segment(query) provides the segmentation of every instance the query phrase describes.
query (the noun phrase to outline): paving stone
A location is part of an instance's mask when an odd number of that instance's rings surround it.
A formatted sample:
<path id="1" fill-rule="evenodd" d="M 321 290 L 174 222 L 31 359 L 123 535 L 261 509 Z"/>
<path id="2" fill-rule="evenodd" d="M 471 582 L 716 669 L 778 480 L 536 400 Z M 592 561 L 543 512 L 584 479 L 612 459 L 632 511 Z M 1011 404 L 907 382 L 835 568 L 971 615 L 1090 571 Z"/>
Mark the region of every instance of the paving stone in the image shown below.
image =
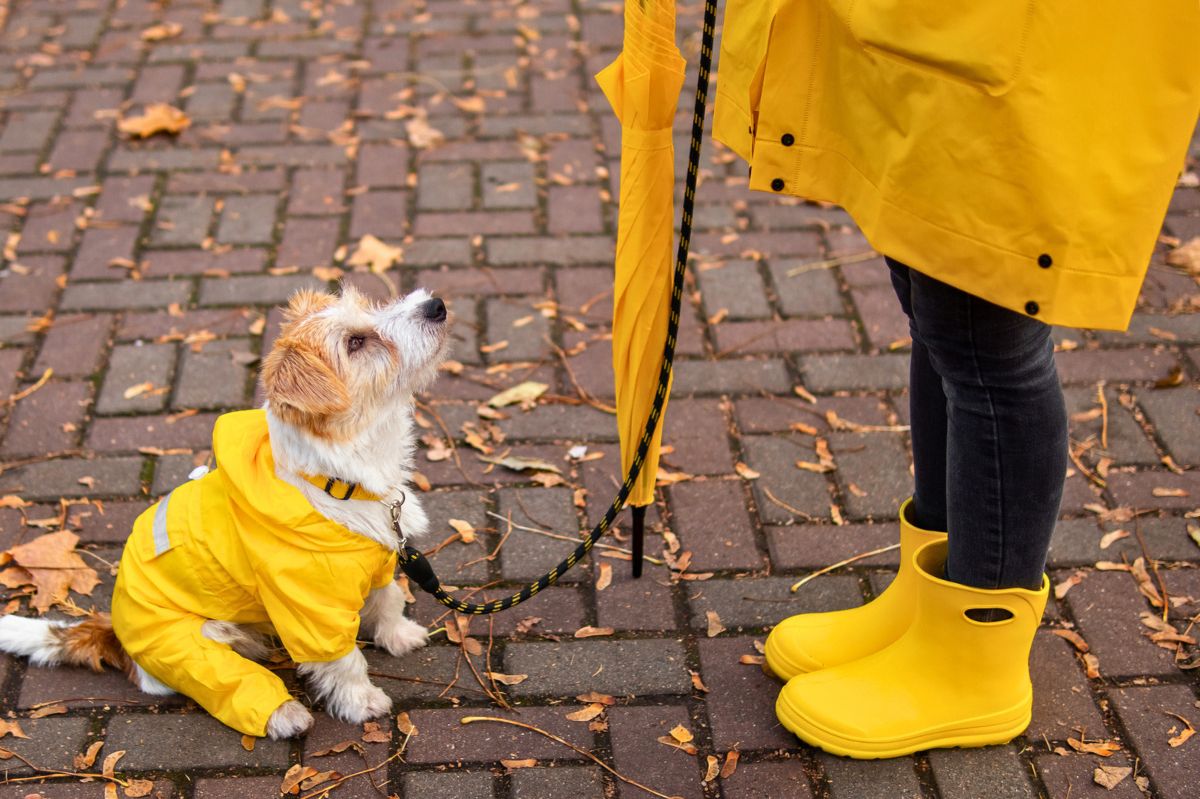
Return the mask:
<path id="1" fill-rule="evenodd" d="M 882 354 L 878 355 L 826 355 L 803 357 L 801 369 L 804 376 L 804 384 L 810 391 L 819 392 L 842 390 L 884 390 L 905 388 L 908 378 L 908 356 L 903 354 Z"/>
<path id="2" fill-rule="evenodd" d="M 1060 741 L 1083 734 L 1090 738 L 1103 736 L 1104 723 L 1092 698 L 1090 689 L 1074 653 L 1072 645 L 1051 631 L 1042 628 L 1035 637 L 1030 662 L 1030 670 L 1034 693 L 1033 719 L 1026 735 L 1033 740 L 1046 739 Z"/>
<path id="3" fill-rule="evenodd" d="M 693 629 L 707 629 L 707 611 L 716 612 L 725 627 L 732 632 L 744 627 L 769 627 L 794 614 L 834 610 L 857 606 L 863 602 L 857 579 L 852 575 L 827 575 L 808 583 L 794 594 L 789 589 L 794 580 L 783 577 L 757 577 L 738 579 L 713 579 L 692 583 L 687 593 Z"/>
<path id="4" fill-rule="evenodd" d="M 115 228 L 90 228 L 85 231 L 71 273 L 72 279 L 81 278 L 120 279 L 128 275 L 128 268 L 134 264 L 133 258 L 134 250 L 138 237 L 138 230 L 135 226 Z"/>
<path id="5" fill-rule="evenodd" d="M 277 197 L 268 195 L 248 195 L 227 198 L 224 202 L 217 231 L 217 240 L 223 243 L 236 244 L 267 244 L 271 242 L 274 226 L 275 209 L 278 201 Z"/>
<path id="6" fill-rule="evenodd" d="M 551 531 L 561 535 L 571 536 L 579 532 L 580 525 L 575 513 L 571 491 L 564 488 L 537 489 L 503 489 L 499 495 L 499 514 L 507 519 L 510 512 L 514 523 Z M 505 579 L 523 581 L 535 579 L 559 563 L 572 550 L 572 543 L 544 538 L 534 533 L 515 530 L 501 550 L 501 568 Z M 559 582 L 576 582 L 584 572 L 584 566 L 573 569 L 561 578 Z"/>
<path id="7" fill-rule="evenodd" d="M 583 185 L 573 186 L 556 186 L 549 187 L 547 205 L 548 214 L 547 225 L 549 232 L 559 234 L 592 233 L 602 232 L 605 226 L 603 205 L 601 195 L 596 187 Z"/>
<path id="8" fill-rule="evenodd" d="M 395 239 L 402 228 L 407 215 L 407 193 L 398 191 L 372 191 L 359 194 L 354 197 L 349 234 L 352 239 L 357 239 L 366 234 L 371 234 L 383 239 Z"/>
<path id="9" fill-rule="evenodd" d="M 404 796 L 435 796 L 445 799 L 489 799 L 493 794 L 493 775 L 487 771 L 450 771 L 446 772 L 413 772 L 403 775 Z"/>
<path id="10" fill-rule="evenodd" d="M 632 775 L 643 775 L 645 781 L 649 781 L 652 774 L 655 789 L 672 796 L 680 796 L 686 799 L 698 799 L 703 796 L 699 759 L 689 756 L 684 752 L 670 749 L 656 740 L 661 737 L 668 736 L 671 730 L 680 725 L 694 733 L 695 729 L 688 717 L 686 708 L 678 705 L 614 707 L 607 712 L 615 767 L 620 772 Z M 631 799 L 641 793 L 626 785 L 621 785 L 619 795 L 623 799 Z"/>
<path id="11" fill-rule="evenodd" d="M 1119 755 L 1102 758 L 1080 754 L 1072 754 L 1065 757 L 1056 754 L 1044 755 L 1035 758 L 1037 771 L 1050 796 L 1055 799 L 1138 799 L 1144 795 L 1136 787 L 1131 764 Z M 1099 767 L 1130 768 L 1130 775 L 1112 789 L 1106 789 L 1094 781 L 1094 774 Z"/>
<path id="12" fill-rule="evenodd" d="M 829 485 L 824 475 L 795 467 L 796 461 L 816 462 L 817 458 L 810 443 L 794 437 L 785 438 L 773 436 L 745 436 L 742 441 L 747 464 L 763 476 L 752 482 L 759 516 L 766 523 L 783 524 L 798 520 L 794 510 L 811 518 L 826 519 L 830 517 L 830 501 Z"/>
<path id="13" fill-rule="evenodd" d="M 530 679 L 510 688 L 511 694 L 519 696 L 573 695 L 593 690 L 612 695 L 684 694 L 692 691 L 683 642 L 678 640 L 608 640 L 595 639 L 560 643 L 513 643 L 506 646 L 504 660 L 506 673 L 531 674 Z"/>
<path id="14" fill-rule="evenodd" d="M 242 249 L 209 251 L 200 249 L 148 251 L 143 252 L 142 263 L 144 271 L 155 276 L 191 275 L 210 274 L 260 272 L 265 264 L 267 255 L 266 250 L 243 248 Z"/>
<path id="15" fill-rule="evenodd" d="M 814 351 L 851 349 L 855 344 L 850 323 L 846 320 L 834 319 L 813 320 L 801 319 L 769 321 L 724 322 L 714 326 L 718 356 L 740 355 L 797 351 Z"/>
<path id="16" fill-rule="evenodd" d="M 28 759 L 41 769 L 73 770 L 73 757 L 83 751 L 89 728 L 89 721 L 86 717 L 56 718 L 51 717 L 38 719 L 20 719 L 19 723 L 28 738 L 22 739 L 11 736 L 5 737 L 4 748 Z M 14 776 L 30 775 L 32 771 L 21 763 L 10 760 L 5 762 L 5 771 Z"/>
<path id="17" fill-rule="evenodd" d="M 503 299 L 488 299 L 486 303 L 488 344 L 494 346 L 507 342 L 502 349 L 488 354 L 489 360 L 495 361 L 524 360 L 538 360 L 550 356 L 549 321 L 533 307 L 534 302 Z"/>
<path id="18" fill-rule="evenodd" d="M 520 769 L 513 772 L 511 778 L 511 799 L 541 799 L 552 796 L 576 797 L 580 799 L 604 799 L 605 795 L 604 782 L 599 768 L 590 767 L 559 766 L 548 768 Z"/>
<path id="19" fill-rule="evenodd" d="M 1138 403 L 1143 407 L 1150 422 L 1165 443 L 1169 452 L 1181 466 L 1200 465 L 1200 438 L 1196 434 L 1196 427 L 1200 419 L 1200 391 L 1188 386 L 1169 391 L 1137 391 Z"/>
<path id="20" fill-rule="evenodd" d="M 887 518 L 897 516 L 900 504 L 912 494 L 913 486 L 905 443 L 898 434 L 880 433 L 835 433 L 829 437 L 830 447 L 838 467 L 834 475 L 841 486 L 847 511 L 852 518 Z"/>
<path id="21" fill-rule="evenodd" d="M 91 385 L 84 382 L 66 382 L 50 381 L 39 390 L 19 401 L 13 409 L 4 439 L 2 451 L 6 453 L 31 454 L 52 452 L 70 449 L 78 439 L 90 401 Z"/>
<path id="22" fill-rule="evenodd" d="M 698 277 L 705 299 L 707 312 L 711 316 L 725 309 L 730 319 L 769 319 L 771 311 L 757 262 L 746 260 L 735 260 L 726 262 L 718 268 L 698 271 Z"/>
<path id="23" fill-rule="evenodd" d="M 929 757 L 940 794 L 947 799 L 1036 799 L 1038 793 L 1029 782 L 1028 769 L 1020 759 L 1016 748 L 996 746 L 972 749 L 952 749 L 930 750 Z"/>
<path id="24" fill-rule="evenodd" d="M 170 344 L 136 344 L 132 345 L 118 345 L 113 348 L 105 378 L 96 403 L 96 412 L 101 414 L 155 411 L 165 407 L 171 384 L 171 377 L 175 356 L 175 346 Z M 125 394 L 146 384 L 151 383 L 150 388 L 132 393 L 127 398 Z"/>
<path id="25" fill-rule="evenodd" d="M 138 308 L 165 308 L 170 305 L 187 303 L 193 289 L 189 282 L 177 280 L 143 280 L 96 283 L 85 283 L 69 284 L 63 293 L 59 308 L 67 311 L 92 310 L 120 310 Z"/>
<path id="26" fill-rule="evenodd" d="M 664 444 L 673 448 L 665 460 L 674 468 L 690 474 L 731 474 L 734 468 L 734 459 L 728 445 L 728 426 L 721 401 L 680 397 L 671 401 L 667 407 L 664 431 Z"/>
<path id="27" fill-rule="evenodd" d="M 186 700 L 178 695 L 169 697 L 149 696 L 138 689 L 119 671 L 108 669 L 98 673 L 86 668 L 62 666 L 42 668 L 29 665 L 25 674 L 16 706 L 20 709 L 31 709 L 44 703 L 59 703 L 71 710 L 79 708 L 119 708 L 127 710 L 156 706 L 183 704 Z"/>
<path id="28" fill-rule="evenodd" d="M 517 440 L 554 440 L 584 443 L 604 439 L 616 439 L 617 429 L 613 417 L 589 406 L 551 405 L 539 405 L 528 412 L 512 408 L 506 409 L 509 419 L 497 423 L 508 439 Z"/>
<path id="29" fill-rule="evenodd" d="M 1168 713 L 1176 713 L 1188 719 L 1193 727 L 1200 724 L 1195 704 L 1196 699 L 1192 689 L 1184 685 L 1164 685 L 1152 687 L 1134 687 L 1112 690 L 1109 694 L 1140 758 L 1143 767 L 1162 796 L 1183 797 L 1194 791 L 1194 787 L 1200 779 L 1200 762 L 1185 746 L 1171 747 L 1167 741 L 1183 729 L 1184 725 Z"/>
<path id="30" fill-rule="evenodd" d="M 467 763 L 490 763 L 505 759 L 531 759 L 545 760 L 564 757 L 564 747 L 541 736 L 512 726 L 489 722 L 461 723 L 460 718 L 481 713 L 468 709 L 423 709 L 410 711 L 410 718 L 421 733 L 409 741 L 405 760 L 411 764 L 458 762 Z M 592 736 L 586 725 L 566 720 L 564 708 L 522 707 L 519 721 L 539 727 L 584 748 L 590 748 Z"/>
<path id="31" fill-rule="evenodd" d="M 622 561 L 608 561 L 613 569 L 613 582 L 602 591 L 595 592 L 595 598 L 598 626 L 609 627 L 619 630 L 648 630 L 665 631 L 674 629 L 676 624 L 673 598 L 670 588 L 663 580 L 654 578 L 652 570 L 644 573 L 643 577 L 635 580 L 631 576 L 628 564 Z"/>
<path id="32" fill-rule="evenodd" d="M 35 203 L 30 206 L 25 216 L 21 238 L 17 245 L 17 253 L 38 252 L 62 252 L 71 249 L 74 243 L 76 234 L 75 221 L 81 210 L 81 206 L 77 202 L 65 203 L 53 202 L 51 203 Z"/>
<path id="33" fill-rule="evenodd" d="M 742 762 L 731 776 L 721 779 L 726 799 L 811 799 L 814 795 L 804 769 L 800 762 Z"/>
<path id="34" fill-rule="evenodd" d="M 127 451 L 145 447 L 152 447 L 165 450 L 180 448 L 205 449 L 211 444 L 212 431 L 217 415 L 213 413 L 201 413 L 190 416 L 180 417 L 158 415 L 150 416 L 130 416 L 97 418 L 89 428 L 87 441 L 89 448 L 98 451 Z"/>
<path id="35" fill-rule="evenodd" d="M 831 799 L 918 799 L 922 793 L 911 758 L 869 761 L 858 761 L 821 754 L 819 758 L 829 782 Z"/>
<path id="36" fill-rule="evenodd" d="M 246 340 L 231 339 L 209 342 L 199 353 L 187 348 L 183 350 L 180 361 L 179 374 L 174 400 L 175 405 L 182 408 L 235 408 L 245 403 L 249 397 L 249 384 L 254 374 L 248 367 L 256 359 Z"/>
<path id="37" fill-rule="evenodd" d="M 1131 675 L 1168 675 L 1177 673 L 1170 653 L 1149 641 L 1138 615 L 1151 609 L 1138 592 L 1132 575 L 1122 572 L 1097 572 L 1089 574 L 1067 594 L 1067 602 L 1079 624 L 1079 630 L 1099 660 L 1100 673 L 1106 676 Z M 1052 576 L 1051 582 L 1057 582 L 1057 576 Z"/>
<path id="38" fill-rule="evenodd" d="M 713 744 L 718 751 L 762 749 L 785 749 L 794 745 L 796 739 L 775 719 L 774 704 L 781 684 L 765 674 L 761 667 L 739 663 L 741 655 L 754 653 L 753 639 L 747 636 L 700 640 L 701 671 L 709 691 L 705 699 L 712 725 Z"/>
<path id="39" fill-rule="evenodd" d="M 106 542 L 123 543 L 132 529 L 134 519 L 152 504 L 147 500 L 126 502 L 109 500 L 104 503 L 102 513 L 97 506 L 78 513 L 79 525 L 78 534 L 84 543 Z"/>
<path id="40" fill-rule="evenodd" d="M 139 457 L 117 457 L 91 460 L 56 460 L 37 463 L 7 471 L 0 478 L 0 489 L 6 493 L 16 493 L 28 500 L 48 499 L 54 501 L 62 497 L 91 497 L 126 496 L 138 493 L 141 487 L 140 478 L 143 460 Z"/>
<path id="41" fill-rule="evenodd" d="M 206 278 L 202 283 L 199 296 L 201 305 L 283 304 L 296 291 L 303 288 L 323 289 L 326 285 L 311 275 L 297 274 L 278 276 L 243 276 L 219 278 Z"/>
<path id="42" fill-rule="evenodd" d="M 1169 472 L 1148 471 L 1135 473 L 1123 472 L 1110 475 L 1109 488 L 1118 504 L 1142 508 L 1150 507 L 1190 509 L 1196 506 L 1196 498 L 1200 496 L 1200 472 L 1187 472 L 1179 475 Z"/>
<path id="43" fill-rule="evenodd" d="M 693 553 L 691 568 L 696 571 L 728 569 L 758 569 L 764 564 L 758 549 L 753 526 L 746 509 L 745 496 L 740 482 L 709 480 L 701 482 L 685 482 L 670 487 L 670 503 L 672 510 L 672 527 L 684 549 Z"/>
<path id="44" fill-rule="evenodd" d="M 841 525 L 819 524 L 802 524 L 766 527 L 766 535 L 772 564 L 779 568 L 812 570 L 875 550 L 895 545 L 899 540 L 899 527 L 897 523 L 880 524 L 853 524 Z M 855 561 L 857 567 L 897 567 L 899 560 L 898 549 Z"/>
<path id="45" fill-rule="evenodd" d="M 778 359 L 761 360 L 726 360 L 713 362 L 701 361 L 676 361 L 673 392 L 677 395 L 701 394 L 750 393 L 762 390 L 781 393 L 790 391 L 792 383 L 783 361 Z"/>
<path id="46" fill-rule="evenodd" d="M 30 795 L 39 796 L 43 799 L 104 799 L 104 784 L 98 781 L 90 783 L 27 783 L 0 787 L 0 799 L 27 799 Z M 167 780 L 155 781 L 154 786 L 146 796 L 150 799 L 173 799 L 178 796 L 174 785 Z"/>
<path id="47" fill-rule="evenodd" d="M 594 264 L 611 262 L 613 254 L 613 244 L 607 236 L 579 236 L 568 239 L 564 238 L 538 237 L 489 238 L 485 243 L 487 262 L 497 266 L 542 264 L 547 263 L 566 265 L 590 263 Z"/>
<path id="48" fill-rule="evenodd" d="M 15 311 L 43 312 L 50 307 L 58 289 L 56 283 L 63 271 L 63 260 L 62 256 L 45 255 L 41 256 L 22 256 L 18 262 L 29 271 L 22 273 L 8 268 L 0 272 L 0 311 L 10 312 Z"/>
<path id="49" fill-rule="evenodd" d="M 200 245 L 207 236 L 214 207 L 214 201 L 208 197 L 193 195 L 169 195 L 162 198 L 158 207 L 158 212 L 151 236 L 151 242 L 160 245 Z"/>
<path id="50" fill-rule="evenodd" d="M 279 775 L 259 777 L 249 777 L 237 775 L 223 778 L 202 778 L 195 781 L 195 799 L 242 799 L 248 796 L 264 796 L 277 795 L 283 778 Z"/>
<path id="51" fill-rule="evenodd" d="M 1130 413 L 1120 404 L 1118 391 L 1111 387 L 1105 389 L 1107 413 L 1086 421 L 1080 420 L 1078 415 L 1101 410 L 1095 386 L 1087 388 L 1068 388 L 1064 391 L 1068 412 L 1073 419 L 1071 426 L 1072 439 L 1082 441 L 1094 436 L 1096 447 L 1087 454 L 1093 464 L 1098 456 L 1108 456 L 1118 464 L 1157 465 L 1160 461 L 1154 448 Z M 1102 442 L 1105 435 L 1109 446 L 1105 449 Z"/>
<path id="52" fill-rule="evenodd" d="M 162 763 L 169 763 L 177 769 L 231 767 L 235 766 L 274 767 L 286 766 L 288 758 L 288 743 L 265 738 L 257 739 L 253 753 L 242 748 L 239 734 L 201 711 L 180 715 L 134 715 L 113 717 L 108 723 L 105 737 L 106 747 L 115 751 L 123 748 L 127 753 L 121 764 L 124 769 L 135 770 L 160 768 Z"/>
<path id="53" fill-rule="evenodd" d="M 483 208 L 530 208 L 536 205 L 536 193 L 534 185 L 532 164 L 525 162 L 513 162 L 511 163 L 487 163 L 482 166 L 480 179 Z"/>

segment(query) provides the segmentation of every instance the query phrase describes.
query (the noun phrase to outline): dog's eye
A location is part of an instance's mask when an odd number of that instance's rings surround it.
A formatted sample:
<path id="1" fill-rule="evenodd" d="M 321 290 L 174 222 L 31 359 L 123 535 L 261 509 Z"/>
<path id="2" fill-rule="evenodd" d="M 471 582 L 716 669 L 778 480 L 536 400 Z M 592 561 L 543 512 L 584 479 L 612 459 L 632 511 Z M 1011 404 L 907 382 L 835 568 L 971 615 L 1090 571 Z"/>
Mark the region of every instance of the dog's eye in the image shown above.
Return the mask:
<path id="1" fill-rule="evenodd" d="M 362 348 L 365 342 L 365 336 L 356 335 L 354 336 L 350 336 L 347 341 L 347 348 L 349 353 L 353 353 Z"/>

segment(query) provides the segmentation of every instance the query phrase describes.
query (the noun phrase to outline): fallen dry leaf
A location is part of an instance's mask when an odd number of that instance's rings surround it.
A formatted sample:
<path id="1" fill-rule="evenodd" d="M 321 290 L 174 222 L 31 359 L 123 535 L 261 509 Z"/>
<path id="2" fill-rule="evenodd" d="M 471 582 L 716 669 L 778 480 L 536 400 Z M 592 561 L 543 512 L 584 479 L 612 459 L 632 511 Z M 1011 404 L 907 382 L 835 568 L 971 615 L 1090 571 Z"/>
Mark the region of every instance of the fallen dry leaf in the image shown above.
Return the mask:
<path id="1" fill-rule="evenodd" d="M 257 739 L 253 736 L 249 735 L 241 735 L 241 745 L 245 751 L 252 752 L 254 751 Z"/>
<path id="2" fill-rule="evenodd" d="M 593 703 L 582 709 L 573 712 L 566 715 L 567 719 L 572 721 L 587 722 L 591 721 L 603 713 L 606 709 L 604 705 L 599 703 Z"/>
<path id="3" fill-rule="evenodd" d="M 543 395 L 550 387 L 546 384 L 534 381 L 526 381 L 498 393 L 486 401 L 493 408 L 499 408 L 514 404 L 532 402 Z"/>
<path id="4" fill-rule="evenodd" d="M 1082 582 L 1086 574 L 1081 571 L 1077 571 L 1055 584 L 1054 589 L 1054 594 L 1057 599 L 1063 599 L 1070 590 L 1072 588 Z"/>
<path id="5" fill-rule="evenodd" d="M 1168 740 L 1169 745 L 1173 748 L 1179 747 L 1188 741 L 1196 732 L 1192 724 L 1184 717 L 1174 713 L 1167 713 L 1180 720 L 1186 727 Z"/>
<path id="6" fill-rule="evenodd" d="M 681 743 L 670 736 L 661 736 L 656 739 L 658 742 L 683 752 L 689 755 L 694 756 L 698 754 L 698 748 L 694 745 L 690 743 Z"/>
<path id="7" fill-rule="evenodd" d="M 720 771 L 720 760 L 715 756 L 709 754 L 706 758 L 706 772 L 702 782 L 709 783 L 716 779 Z"/>
<path id="8" fill-rule="evenodd" d="M 143 30 L 141 34 L 141 40 L 149 42 L 157 42 L 176 37 L 182 34 L 184 28 L 181 24 L 173 22 L 166 22 L 152 26 Z"/>
<path id="9" fill-rule="evenodd" d="M 584 694 L 578 695 L 574 698 L 581 702 L 590 704 L 595 703 L 601 704 L 607 706 L 611 706 L 615 704 L 615 698 L 609 695 L 593 691 Z"/>
<path id="10" fill-rule="evenodd" d="M 1138 556 L 1131 565 L 1131 571 L 1137 583 L 1139 591 L 1149 600 L 1154 607 L 1163 607 L 1164 601 L 1148 572 L 1144 558 Z"/>
<path id="11" fill-rule="evenodd" d="M 417 736 L 419 731 L 407 712 L 400 712 L 396 718 L 396 726 L 399 732 L 406 736 Z"/>
<path id="12" fill-rule="evenodd" d="M 68 709 L 64 704 L 56 703 L 57 704 L 44 705 L 35 709 L 29 714 L 29 718 L 33 719 L 37 719 L 53 715 L 61 715 L 67 713 Z"/>
<path id="13" fill-rule="evenodd" d="M 144 382 L 139 384 L 133 385 L 125 389 L 123 393 L 123 398 L 127 400 L 131 399 L 153 390 L 155 387 L 153 383 L 149 382 Z"/>
<path id="14" fill-rule="evenodd" d="M 298 794 L 300 783 L 305 780 L 319 773 L 315 768 L 301 764 L 296 764 L 288 769 L 284 776 L 279 789 L 280 794 Z"/>
<path id="15" fill-rule="evenodd" d="M 740 461 L 735 463 L 735 470 L 739 476 L 747 480 L 755 480 L 761 477 L 761 473 L 751 468 L 746 464 Z"/>
<path id="16" fill-rule="evenodd" d="M 409 120 L 405 124 L 410 144 L 419 149 L 427 149 L 435 147 L 444 141 L 445 136 L 440 130 L 434 129 L 422 115 Z"/>
<path id="17" fill-rule="evenodd" d="M 694 739 L 694 735 L 686 728 L 681 725 L 678 725 L 670 731 L 671 737 L 680 743 L 691 743 Z"/>
<path id="18" fill-rule="evenodd" d="M 367 266 L 372 273 L 381 274 L 394 264 L 402 262 L 403 256 L 403 248 L 390 246 L 371 234 L 366 234 L 360 239 L 355 251 L 346 262 L 349 266 Z"/>
<path id="19" fill-rule="evenodd" d="M 43 613 L 53 605 L 66 600 L 69 590 L 88 596 L 100 581 L 96 571 L 90 568 L 74 550 L 79 538 L 71 532 L 60 531 L 41 536 L 26 543 L 13 547 L 5 553 L 4 562 L 10 561 L 16 565 L 0 574 L 0 582 L 13 588 L 12 583 L 34 585 L 35 593 L 31 601 L 32 607 Z"/>
<path id="20" fill-rule="evenodd" d="M 1112 790 L 1132 773 L 1132 767 L 1099 766 L 1094 769 L 1093 779 L 1096 784 L 1100 785 L 1108 790 Z"/>
<path id="21" fill-rule="evenodd" d="M 709 693 L 710 689 L 705 684 L 702 679 L 700 674 L 690 670 L 691 681 L 694 689 L 699 692 L 704 693 Z"/>
<path id="22" fill-rule="evenodd" d="M 538 765 L 538 760 L 530 757 L 525 759 L 501 759 L 499 763 L 507 769 L 513 770 L 525 768 L 532 768 Z"/>
<path id="23" fill-rule="evenodd" d="M 391 740 L 391 736 L 390 731 L 383 730 L 378 722 L 366 722 L 363 726 L 364 733 L 360 738 L 363 742 L 370 743 L 385 743 Z"/>
<path id="24" fill-rule="evenodd" d="M 1194 276 L 1200 276 L 1200 237 L 1196 237 L 1168 252 L 1165 259 L 1168 264 L 1181 267 Z"/>
<path id="25" fill-rule="evenodd" d="M 761 655 L 754 655 L 744 654 L 739 657 L 739 664 L 746 665 L 757 665 L 761 666 L 765 661 L 765 657 Z"/>
<path id="26" fill-rule="evenodd" d="M 1101 741 L 1087 742 L 1068 737 L 1067 742 L 1076 752 L 1094 754 L 1101 757 L 1108 757 L 1121 750 L 1120 744 L 1114 741 Z"/>
<path id="27" fill-rule="evenodd" d="M 526 471 L 543 471 L 561 474 L 561 470 L 556 466 L 542 459 L 510 455 L 498 458 L 490 458 L 479 454 L 478 459 L 483 462 L 501 466 L 510 470 L 519 472 Z"/>
<path id="28" fill-rule="evenodd" d="M 361 754 L 366 751 L 359 742 L 351 740 L 346 740 L 325 749 L 312 753 L 311 757 L 318 757 L 341 753 L 349 749 L 354 749 Z"/>
<path id="29" fill-rule="evenodd" d="M 31 506 L 32 504 L 15 495 L 7 495 L 0 498 L 0 508 L 15 509 L 27 507 Z"/>
<path id="30" fill-rule="evenodd" d="M 469 544 L 476 541 L 476 532 L 474 527 L 468 522 L 464 520 L 451 518 L 448 523 L 459 535 L 463 543 Z"/>
<path id="31" fill-rule="evenodd" d="M 190 126 L 191 120 L 184 112 L 165 103 L 154 103 L 147 106 L 142 115 L 124 118 L 118 122 L 118 128 L 121 133 L 142 138 L 146 138 L 161 132 L 173 135 L 178 134 Z"/>
<path id="32" fill-rule="evenodd" d="M 508 674 L 488 671 L 489 678 L 500 684 L 511 686 L 520 684 L 529 678 L 527 674 Z"/>
<path id="33" fill-rule="evenodd" d="M 16 738 L 28 739 L 28 735 L 24 733 L 17 720 L 8 721 L 0 718 L 0 738 L 10 735 Z"/>
<path id="34" fill-rule="evenodd" d="M 1085 670 L 1086 676 L 1090 679 L 1097 679 L 1100 677 L 1099 662 L 1097 656 L 1089 652 L 1090 653 L 1082 653 L 1081 657 L 1085 665 Z"/>
<path id="35" fill-rule="evenodd" d="M 1073 630 L 1063 629 L 1053 629 L 1051 632 L 1055 635 L 1063 638 L 1072 644 L 1078 652 L 1085 653 L 1089 651 L 1089 646 L 1079 633 Z"/>
<path id="36" fill-rule="evenodd" d="M 104 741 L 96 741 L 90 745 L 84 754 L 79 754 L 75 755 L 73 761 L 75 769 L 79 771 L 90 769 L 94 764 L 97 756 L 104 744 Z"/>
<path id="37" fill-rule="evenodd" d="M 334 769 L 329 771 L 319 772 L 303 780 L 300 785 L 300 789 L 306 791 L 328 781 L 340 779 L 343 775 Z"/>
<path id="38" fill-rule="evenodd" d="M 706 633 L 709 638 L 715 637 L 727 629 L 722 623 L 716 611 L 706 611 L 707 629 Z"/>
<path id="39" fill-rule="evenodd" d="M 1100 544 L 1099 545 L 1102 550 L 1106 549 L 1114 542 L 1130 536 L 1129 532 L 1122 529 L 1118 529 L 1105 534 L 1100 540 Z"/>
<path id="40" fill-rule="evenodd" d="M 614 629 L 610 627 L 604 627 L 584 626 L 575 631 L 574 638 L 584 638 L 609 636 L 614 633 Z"/>
<path id="41" fill-rule="evenodd" d="M 1189 492 L 1184 489 L 1179 488 L 1155 487 L 1152 490 L 1152 496 L 1163 498 L 1185 498 L 1189 496 Z"/>
<path id="42" fill-rule="evenodd" d="M 141 779 L 129 779 L 124 791 L 125 795 L 134 799 L 148 796 L 154 788 L 154 784 L 151 780 Z"/>
<path id="43" fill-rule="evenodd" d="M 603 591 L 611 585 L 613 574 L 613 570 L 611 564 L 605 563 L 600 563 L 598 568 L 599 572 L 595 582 L 595 587 L 596 591 Z"/>
<path id="44" fill-rule="evenodd" d="M 740 752 L 737 750 L 732 750 L 726 754 L 726 758 L 721 770 L 720 775 L 723 779 L 727 779 L 735 773 L 740 759 Z"/>

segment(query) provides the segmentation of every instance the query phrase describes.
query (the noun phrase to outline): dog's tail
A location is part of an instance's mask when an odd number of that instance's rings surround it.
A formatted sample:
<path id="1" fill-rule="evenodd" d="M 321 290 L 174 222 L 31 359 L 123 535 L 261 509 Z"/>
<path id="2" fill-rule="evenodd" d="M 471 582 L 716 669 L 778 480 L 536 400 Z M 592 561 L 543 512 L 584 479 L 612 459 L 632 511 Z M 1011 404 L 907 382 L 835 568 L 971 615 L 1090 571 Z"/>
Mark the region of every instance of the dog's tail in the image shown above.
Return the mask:
<path id="1" fill-rule="evenodd" d="M 77 622 L 66 622 L 9 615 L 0 617 L 0 651 L 29 658 L 32 664 L 41 666 L 71 665 L 88 667 L 95 671 L 101 671 L 104 665 L 110 665 L 133 677 L 133 663 L 114 633 L 110 615 L 97 613 Z"/>

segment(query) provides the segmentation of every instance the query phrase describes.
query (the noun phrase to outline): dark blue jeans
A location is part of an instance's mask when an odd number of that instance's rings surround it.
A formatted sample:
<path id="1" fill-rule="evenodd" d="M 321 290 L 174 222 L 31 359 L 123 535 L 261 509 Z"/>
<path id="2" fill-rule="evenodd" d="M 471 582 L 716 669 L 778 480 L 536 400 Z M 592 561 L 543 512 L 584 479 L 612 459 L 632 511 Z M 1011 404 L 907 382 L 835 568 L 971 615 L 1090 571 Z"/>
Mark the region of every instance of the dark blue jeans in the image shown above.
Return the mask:
<path id="1" fill-rule="evenodd" d="M 892 281 L 911 328 L 910 410 L 915 479 L 914 510 L 918 527 L 949 531 L 948 580 L 981 588 L 1040 587 L 1047 550 L 1059 511 L 1068 458 L 1066 408 L 1054 360 L 1049 325 L 998 306 L 936 280 L 889 258 Z"/>

